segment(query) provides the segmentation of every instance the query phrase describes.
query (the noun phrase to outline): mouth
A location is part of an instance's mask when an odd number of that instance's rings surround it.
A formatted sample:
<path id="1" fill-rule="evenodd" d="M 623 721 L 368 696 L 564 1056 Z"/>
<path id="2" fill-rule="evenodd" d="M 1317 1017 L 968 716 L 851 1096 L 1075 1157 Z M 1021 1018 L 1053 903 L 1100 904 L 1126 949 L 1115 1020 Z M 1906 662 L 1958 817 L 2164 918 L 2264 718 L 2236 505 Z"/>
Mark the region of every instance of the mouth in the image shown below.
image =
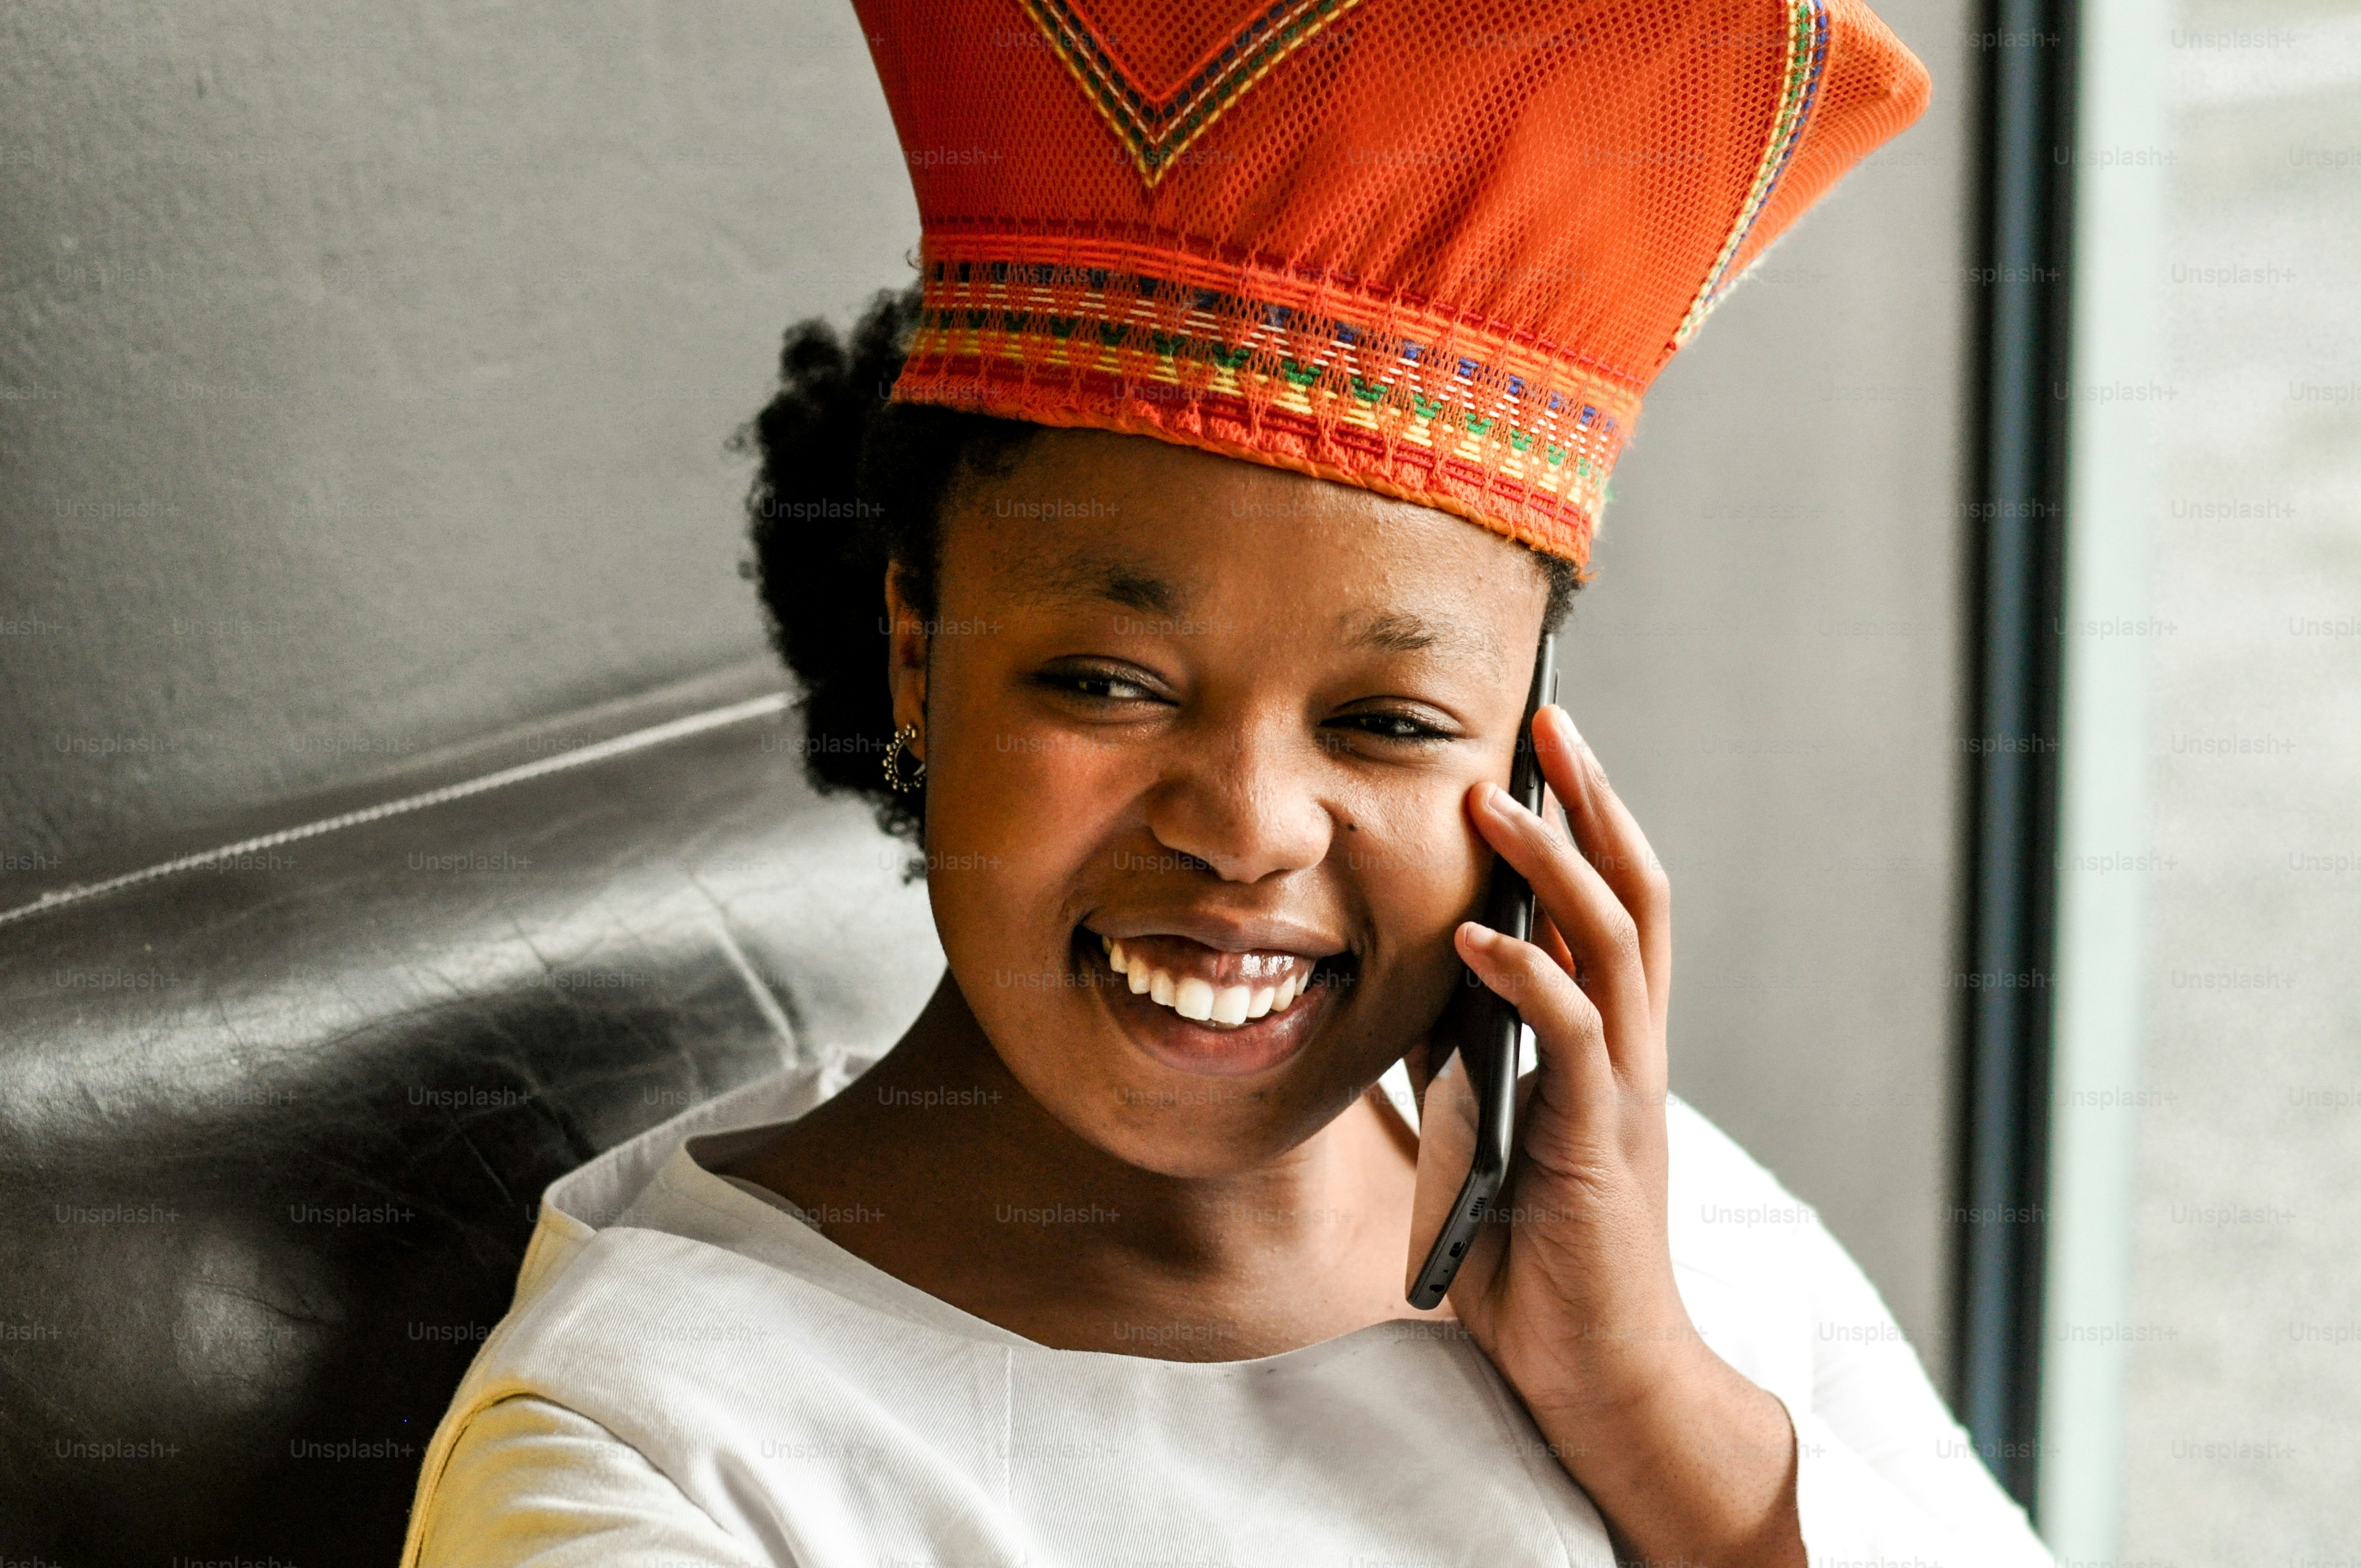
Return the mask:
<path id="1" fill-rule="evenodd" d="M 1147 933 L 1119 938 L 1078 927 L 1074 941 L 1078 958 L 1108 981 L 1096 990 L 1128 1034 L 1148 1055 L 1165 1065 L 1192 1074 L 1239 1077 L 1268 1070 L 1301 1050 L 1356 967 L 1349 952 L 1326 955 L 1272 949 L 1229 950 L 1176 934 Z"/>

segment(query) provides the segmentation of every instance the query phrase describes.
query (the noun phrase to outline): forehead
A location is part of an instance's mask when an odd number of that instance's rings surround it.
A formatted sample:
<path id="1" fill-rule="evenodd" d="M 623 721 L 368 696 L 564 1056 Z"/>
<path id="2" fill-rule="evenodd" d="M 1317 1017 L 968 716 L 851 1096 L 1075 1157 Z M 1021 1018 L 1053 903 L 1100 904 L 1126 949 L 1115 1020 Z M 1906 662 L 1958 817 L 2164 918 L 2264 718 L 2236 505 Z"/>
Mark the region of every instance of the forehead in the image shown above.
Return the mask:
<path id="1" fill-rule="evenodd" d="M 1155 615 L 1181 615 L 1217 604 L 1385 649 L 1495 658 L 1537 636 L 1548 584 L 1541 561 L 1523 546 L 1453 515 L 1305 475 L 1139 437 L 1082 430 L 1045 430 L 1002 472 L 971 477 L 944 509 L 944 572 L 1004 598 L 1049 609 L 1114 606 Z"/>

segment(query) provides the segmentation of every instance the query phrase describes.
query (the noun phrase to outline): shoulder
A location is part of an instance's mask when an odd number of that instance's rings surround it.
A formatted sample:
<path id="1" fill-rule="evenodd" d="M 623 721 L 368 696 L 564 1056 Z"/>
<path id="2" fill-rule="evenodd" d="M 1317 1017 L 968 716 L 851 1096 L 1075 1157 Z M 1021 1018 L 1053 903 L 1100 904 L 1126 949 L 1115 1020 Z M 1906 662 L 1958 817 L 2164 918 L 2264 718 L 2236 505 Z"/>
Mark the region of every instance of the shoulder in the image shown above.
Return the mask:
<path id="1" fill-rule="evenodd" d="M 639 1451 L 586 1416 L 544 1398 L 519 1395 L 478 1409 L 457 1433 L 436 1485 L 424 1496 L 411 1526 L 404 1568 L 563 1568 L 658 1560 L 689 1568 L 748 1568 L 760 1560 L 694 1502 Z"/>
<path id="2" fill-rule="evenodd" d="M 484 1343 L 434 1435 L 421 1469 L 407 1568 L 574 1568 L 574 1564 L 666 1563 L 688 1568 L 767 1560 L 726 1543 L 755 1540 L 731 1478 L 746 1476 L 763 1443 L 783 1431 L 823 1430 L 858 1380 L 859 1354 L 876 1346 L 860 1336 L 859 1309 L 793 1272 L 723 1245 L 635 1223 L 634 1217 L 597 1231 L 522 1297 Z M 791 1237 L 805 1229 L 715 1179 L 716 1197 Z M 428 1551 L 439 1533 L 448 1551 Z"/>

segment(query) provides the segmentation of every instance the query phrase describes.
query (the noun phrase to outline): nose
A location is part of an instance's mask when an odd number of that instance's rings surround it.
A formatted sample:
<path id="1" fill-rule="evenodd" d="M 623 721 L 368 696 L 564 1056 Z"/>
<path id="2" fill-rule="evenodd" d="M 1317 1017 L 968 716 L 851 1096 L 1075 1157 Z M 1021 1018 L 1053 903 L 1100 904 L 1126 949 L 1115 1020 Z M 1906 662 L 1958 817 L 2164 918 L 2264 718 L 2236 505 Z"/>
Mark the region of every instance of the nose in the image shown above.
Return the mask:
<path id="1" fill-rule="evenodd" d="M 1272 875 L 1315 867 L 1326 858 L 1334 834 L 1334 817 L 1319 795 L 1323 759 L 1312 738 L 1301 734 L 1300 720 L 1202 729 L 1174 737 L 1172 756 L 1148 798 L 1147 826 L 1161 846 L 1207 863 L 1223 881 L 1252 884 Z"/>

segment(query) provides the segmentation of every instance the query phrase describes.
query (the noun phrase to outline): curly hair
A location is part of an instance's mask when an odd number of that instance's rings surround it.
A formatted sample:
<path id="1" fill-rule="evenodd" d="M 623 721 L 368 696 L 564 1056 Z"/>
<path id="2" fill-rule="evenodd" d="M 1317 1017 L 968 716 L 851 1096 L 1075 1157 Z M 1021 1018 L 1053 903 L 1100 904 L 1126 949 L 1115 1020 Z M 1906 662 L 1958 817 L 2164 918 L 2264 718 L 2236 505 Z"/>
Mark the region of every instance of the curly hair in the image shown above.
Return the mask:
<path id="1" fill-rule="evenodd" d="M 1041 425 L 933 405 L 888 401 L 921 308 L 916 283 L 906 290 L 876 292 L 847 336 L 818 317 L 796 323 L 784 334 L 777 390 L 759 414 L 731 438 L 731 449 L 759 459 L 747 500 L 755 569 L 772 643 L 800 682 L 806 772 L 822 794 L 851 792 L 870 799 L 882 828 L 916 844 L 923 831 L 925 787 L 897 795 L 885 784 L 881 762 L 895 733 L 886 670 L 891 636 L 881 601 L 885 571 L 897 567 L 906 598 L 921 618 L 936 615 L 939 516 L 945 500 L 968 480 L 1007 473 Z M 1544 624 L 1561 621 L 1579 580 L 1571 563 L 1535 554 L 1550 589 Z"/>
<path id="2" fill-rule="evenodd" d="M 967 474 L 998 472 L 1013 462 L 1039 425 L 936 406 L 888 401 L 919 312 L 916 284 L 902 292 L 878 291 L 846 339 L 824 319 L 805 320 L 787 329 L 780 354 L 778 389 L 763 410 L 733 437 L 732 449 L 759 457 L 747 501 L 756 572 L 773 644 L 799 681 L 807 773 L 821 793 L 854 792 L 873 801 L 881 828 L 916 843 L 922 834 L 925 787 L 898 795 L 885 785 L 881 764 L 895 729 L 886 672 L 890 636 L 881 598 L 888 564 L 899 568 L 905 598 L 922 618 L 937 611 L 938 516 L 955 482 Z"/>

